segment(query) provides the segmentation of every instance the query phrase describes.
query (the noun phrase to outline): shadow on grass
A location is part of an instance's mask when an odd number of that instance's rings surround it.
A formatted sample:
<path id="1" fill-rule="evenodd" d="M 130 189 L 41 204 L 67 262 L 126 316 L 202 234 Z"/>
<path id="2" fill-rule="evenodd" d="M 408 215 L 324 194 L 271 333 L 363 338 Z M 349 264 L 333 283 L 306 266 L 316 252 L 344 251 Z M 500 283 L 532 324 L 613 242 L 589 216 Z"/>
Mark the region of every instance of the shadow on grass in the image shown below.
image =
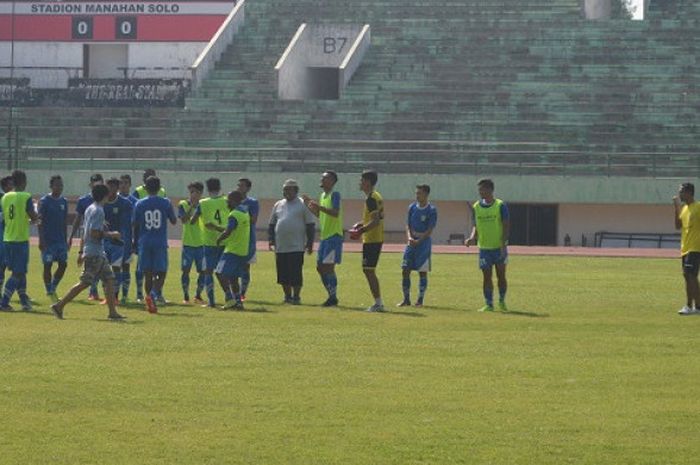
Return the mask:
<path id="1" fill-rule="evenodd" d="M 14 310 L 4 310 L 0 311 L 0 314 L 7 314 L 11 315 L 13 314 L 20 315 L 24 314 L 38 316 L 53 316 L 53 313 L 50 311 L 40 311 L 35 309 L 29 310 L 23 310 L 15 308 Z"/>
<path id="2" fill-rule="evenodd" d="M 533 318 L 548 318 L 551 316 L 547 313 L 541 313 L 531 312 L 519 310 L 512 310 L 508 309 L 510 310 L 506 312 L 493 312 L 498 313 L 504 316 L 517 316 Z"/>
<path id="3" fill-rule="evenodd" d="M 147 323 L 143 320 L 131 320 L 127 318 L 118 320 L 113 320 L 106 318 L 96 318 L 92 320 L 102 323 L 106 323 L 118 325 L 141 325 Z"/>
<path id="4" fill-rule="evenodd" d="M 393 310 L 386 310 L 382 312 L 369 312 L 364 308 L 356 307 L 340 306 L 340 305 L 335 308 L 346 311 L 351 311 L 365 313 L 370 314 L 374 313 L 386 315 L 391 315 L 408 317 L 419 318 L 423 318 L 427 316 L 423 313 L 417 312 L 397 311 Z"/>
<path id="5" fill-rule="evenodd" d="M 202 314 L 179 313 L 171 312 L 163 312 L 159 310 L 160 311 L 152 316 L 157 317 L 168 317 L 191 318 L 200 318 L 205 316 Z"/>

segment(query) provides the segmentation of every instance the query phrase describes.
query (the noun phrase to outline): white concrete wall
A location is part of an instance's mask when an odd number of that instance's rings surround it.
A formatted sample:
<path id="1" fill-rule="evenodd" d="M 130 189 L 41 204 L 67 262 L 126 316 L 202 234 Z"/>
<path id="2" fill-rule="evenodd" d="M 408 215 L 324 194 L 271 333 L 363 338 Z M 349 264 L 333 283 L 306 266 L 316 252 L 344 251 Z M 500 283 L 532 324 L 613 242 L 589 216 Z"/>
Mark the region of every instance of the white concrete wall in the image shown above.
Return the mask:
<path id="1" fill-rule="evenodd" d="M 136 43 L 128 43 L 128 67 L 177 67 L 183 69 L 170 71 L 137 71 L 131 74 L 136 78 L 190 78 L 188 69 L 207 44 L 203 42 L 180 42 L 154 43 L 150 42 Z M 64 67 L 83 68 L 83 43 L 63 42 L 15 42 L 14 67 Z M 27 70 L 15 68 L 14 77 L 27 77 L 31 79 L 31 86 L 35 88 L 65 88 L 70 77 L 83 77 L 81 72 L 77 71 L 34 69 L 36 70 Z M 11 66 L 11 44 L 7 42 L 0 42 L 0 63 L 4 66 Z M 0 69 L 0 76 L 9 77 L 10 69 Z"/>
<path id="2" fill-rule="evenodd" d="M 51 42 L 15 42 L 14 49 L 14 78 L 31 78 L 30 85 L 35 88 L 67 88 L 68 79 L 72 77 L 82 77 L 82 74 L 75 71 L 71 72 L 64 70 L 33 70 L 17 69 L 17 67 L 68 67 L 83 68 L 83 43 Z M 4 66 L 11 66 L 11 42 L 0 42 L 0 63 Z M 9 77 L 10 69 L 0 69 L 0 76 Z"/>
<path id="3" fill-rule="evenodd" d="M 191 77 L 188 69 L 208 44 L 204 42 L 182 42 L 152 43 L 142 42 L 140 43 L 129 43 L 128 60 L 129 68 L 142 67 L 177 67 L 183 69 L 170 71 L 131 71 L 134 78 L 174 78 L 181 79 Z"/>
<path id="4" fill-rule="evenodd" d="M 563 245 L 565 234 L 569 234 L 572 239 L 572 245 L 581 245 L 581 235 L 585 234 L 588 240 L 588 245 L 592 246 L 595 233 L 601 231 L 628 233 L 676 233 L 673 221 L 673 208 L 670 201 L 667 205 L 617 205 L 583 204 L 563 204 L 559 206 L 558 245 Z"/>

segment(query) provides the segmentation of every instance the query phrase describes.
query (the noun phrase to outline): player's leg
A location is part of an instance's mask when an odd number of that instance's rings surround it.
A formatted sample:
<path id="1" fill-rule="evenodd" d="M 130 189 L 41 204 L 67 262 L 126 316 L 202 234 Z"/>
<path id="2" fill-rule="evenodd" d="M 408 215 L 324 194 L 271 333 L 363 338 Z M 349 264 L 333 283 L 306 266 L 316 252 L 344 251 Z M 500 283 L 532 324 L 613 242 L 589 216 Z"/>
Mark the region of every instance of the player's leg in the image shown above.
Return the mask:
<path id="1" fill-rule="evenodd" d="M 66 304 L 70 302 L 84 290 L 91 286 L 93 282 L 97 279 L 97 275 L 98 271 L 96 265 L 97 261 L 97 257 L 86 257 L 83 265 L 83 269 L 79 281 L 69 289 L 65 295 L 51 306 L 51 310 L 58 319 L 63 319 L 63 310 Z"/>
<path id="2" fill-rule="evenodd" d="M 242 267 L 240 279 L 240 292 L 242 300 L 245 300 L 247 291 L 249 287 L 251 280 L 251 276 L 250 272 L 251 266 L 251 262 L 246 262 Z M 255 260 L 255 256 L 253 253 L 251 260 Z M 236 281 L 236 287 L 239 280 L 237 278 L 233 280 Z"/>
<path id="3" fill-rule="evenodd" d="M 493 288 L 492 275 L 493 273 L 492 266 L 490 265 L 481 269 L 483 277 L 482 289 L 485 301 L 485 306 L 478 311 L 493 311 Z"/>
<path id="4" fill-rule="evenodd" d="M 112 268 L 108 262 L 104 257 L 97 257 L 97 263 L 99 263 L 99 270 L 98 274 L 103 283 L 104 290 L 108 308 L 108 318 L 112 320 L 119 320 L 123 318 L 116 310 L 116 306 L 118 290 L 116 283 L 115 275 Z M 119 262 L 121 265 L 121 260 Z"/>
<path id="5" fill-rule="evenodd" d="M 43 262 L 43 280 L 47 296 L 50 296 L 52 293 L 52 274 L 51 270 L 52 266 L 52 261 L 47 262 L 49 263 Z"/>
<path id="6" fill-rule="evenodd" d="M 5 265 L 11 272 L 10 277 L 6 280 L 2 297 L 0 300 L 0 309 L 7 311 L 13 310 L 10 304 L 11 299 L 18 286 L 18 283 L 13 269 L 17 260 L 16 257 L 16 244 L 5 242 L 4 245 L 6 260 Z"/>
<path id="7" fill-rule="evenodd" d="M 231 280 L 228 272 L 228 264 L 231 254 L 223 254 L 219 260 L 214 271 L 216 278 L 224 292 L 224 297 L 225 303 L 223 307 L 225 309 L 232 308 L 235 303 L 234 297 L 231 288 Z"/>
<path id="8" fill-rule="evenodd" d="M 192 267 L 193 261 L 193 255 L 192 251 L 193 247 L 183 246 L 181 252 L 181 286 L 183 293 L 183 304 L 189 304 L 190 302 L 189 285 L 190 287 L 190 272 Z"/>
<path id="9" fill-rule="evenodd" d="M 121 301 L 122 305 L 126 305 L 128 302 L 128 296 L 129 294 L 131 277 L 130 272 L 130 256 L 127 261 L 123 263 L 122 268 L 122 296 Z"/>
<path id="10" fill-rule="evenodd" d="M 166 305 L 167 303 L 163 297 L 163 287 L 166 279 L 168 267 L 168 249 L 166 245 L 165 247 L 153 249 L 154 261 L 152 268 L 153 272 L 152 283 L 152 289 L 151 293 L 156 300 L 156 303 L 160 305 Z"/>
<path id="11" fill-rule="evenodd" d="M 31 302 L 27 293 L 27 277 L 29 257 L 29 242 L 24 242 L 18 245 L 18 264 L 13 271 L 13 273 L 17 272 L 17 292 L 19 296 L 21 306 L 24 311 L 30 311 L 32 308 Z"/>
<path id="12" fill-rule="evenodd" d="M 298 306 L 301 302 L 300 292 L 303 285 L 303 274 L 304 252 L 295 252 L 290 255 L 290 282 L 292 290 L 292 303 Z"/>
<path id="13" fill-rule="evenodd" d="M 499 296 L 499 309 L 503 311 L 507 311 L 507 307 L 505 302 L 508 284 L 507 283 L 506 273 L 507 263 L 500 263 L 495 265 L 496 272 L 498 284 Z"/>
<path id="14" fill-rule="evenodd" d="M 698 283 L 698 273 L 700 266 L 700 254 L 691 252 L 682 257 L 682 265 L 686 294 L 686 305 L 678 313 L 682 315 L 686 315 L 700 312 L 698 308 L 700 305 L 700 286 Z"/>
<path id="15" fill-rule="evenodd" d="M 63 260 L 58 262 L 57 268 L 53 276 L 51 287 L 51 296 L 55 299 L 57 295 L 57 288 L 64 276 L 67 269 L 67 260 Z"/>
<path id="16" fill-rule="evenodd" d="M 337 293 L 337 289 L 338 283 L 335 268 L 336 264 L 341 263 L 342 249 L 342 238 L 338 237 L 332 237 L 321 241 L 317 256 L 317 270 L 321 278 L 321 280 L 328 294 L 328 299 L 321 305 L 325 307 L 335 306 L 338 304 Z"/>
<path id="17" fill-rule="evenodd" d="M 375 271 L 381 251 L 382 243 L 372 243 L 370 244 L 363 244 L 363 271 L 372 295 L 376 302 L 366 310 L 370 312 L 379 312 L 384 311 L 384 308 L 381 296 L 380 284 Z"/>
<path id="18" fill-rule="evenodd" d="M 139 270 L 139 266 L 137 265 L 135 273 L 135 278 L 137 290 L 136 294 L 137 296 L 137 301 L 142 302 L 144 299 L 143 289 L 144 289 L 144 272 Z M 141 258 L 139 254 L 138 259 L 140 262 Z"/>
<path id="19" fill-rule="evenodd" d="M 161 281 L 163 284 L 159 287 L 157 288 L 156 293 L 156 300 L 159 305 L 165 305 L 168 303 L 167 302 L 163 295 L 163 286 L 166 279 L 167 274 L 167 270 L 164 270 L 166 271 L 159 272 L 157 276 L 157 279 Z"/>
<path id="20" fill-rule="evenodd" d="M 402 264 L 402 289 L 403 299 L 396 307 L 411 306 L 410 295 L 411 281 L 410 277 L 411 273 L 411 269 L 406 264 Z"/>
<path id="21" fill-rule="evenodd" d="M 417 306 L 423 306 L 425 294 L 428 286 L 428 273 L 431 268 L 431 245 L 429 242 L 425 242 L 418 246 L 416 258 L 416 264 L 415 268 L 419 275 L 419 289 L 418 298 L 415 304 Z"/>
<path id="22" fill-rule="evenodd" d="M 204 253 L 204 268 L 203 272 L 204 276 L 204 288 L 207 298 L 207 306 L 211 308 L 215 308 L 215 302 L 214 281 L 213 272 L 218 260 L 216 256 L 216 248 L 214 247 L 205 246 Z"/>
<path id="23" fill-rule="evenodd" d="M 282 288 L 284 295 L 284 303 L 292 303 L 292 292 L 291 287 L 289 283 L 288 276 L 289 273 L 288 268 L 289 267 L 288 262 L 287 253 L 275 253 L 276 270 L 277 278 L 277 282 Z"/>

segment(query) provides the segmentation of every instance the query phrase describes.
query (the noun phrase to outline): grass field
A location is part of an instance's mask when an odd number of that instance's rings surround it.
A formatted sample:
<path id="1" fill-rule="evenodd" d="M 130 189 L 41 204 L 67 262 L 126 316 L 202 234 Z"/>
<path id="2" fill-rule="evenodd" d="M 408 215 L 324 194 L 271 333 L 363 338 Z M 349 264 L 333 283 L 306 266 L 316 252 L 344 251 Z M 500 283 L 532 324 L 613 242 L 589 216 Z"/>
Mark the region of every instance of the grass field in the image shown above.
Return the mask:
<path id="1" fill-rule="evenodd" d="M 227 312 L 173 305 L 152 316 L 135 307 L 124 310 L 126 323 L 107 322 L 105 308 L 82 299 L 66 307 L 66 321 L 51 317 L 40 280 L 38 253 L 33 249 L 30 294 L 39 304 L 34 313 L 0 313 L 0 464 L 400 464 L 696 464 L 700 455 L 700 359 L 698 355 L 700 318 L 678 316 L 675 312 L 684 303 L 679 263 L 675 260 L 510 257 L 510 314 L 483 314 L 473 311 L 483 304 L 474 256 L 443 255 L 435 257 L 425 308 L 371 315 L 362 310 L 371 303 L 357 254 L 347 254 L 339 272 L 341 308 L 328 310 L 315 306 L 325 298 L 311 261 L 307 260 L 303 307 L 282 306 L 271 254 L 262 253 L 255 268 L 246 312 Z M 385 254 L 378 270 L 388 305 L 400 301 L 399 254 Z M 179 271 L 169 275 L 165 297 L 180 301 Z M 73 264 L 61 288 L 64 292 L 78 277 Z M 173 248 L 171 264 L 180 263 Z"/>

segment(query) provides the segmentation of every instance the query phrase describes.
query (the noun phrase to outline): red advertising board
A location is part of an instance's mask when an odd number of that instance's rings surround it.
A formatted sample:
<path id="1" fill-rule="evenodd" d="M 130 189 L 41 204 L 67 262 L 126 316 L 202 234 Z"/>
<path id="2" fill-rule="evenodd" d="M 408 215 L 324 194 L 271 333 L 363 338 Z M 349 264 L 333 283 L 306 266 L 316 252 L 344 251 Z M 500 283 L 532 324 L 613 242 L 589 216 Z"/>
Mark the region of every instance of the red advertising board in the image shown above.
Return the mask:
<path id="1" fill-rule="evenodd" d="M 110 1 L 43 1 L 35 2 L 0 0 L 0 41 L 39 41 L 122 42 L 129 41 L 190 42 L 209 41 L 235 5 L 234 1 L 198 0 L 178 1 L 142 1 L 132 0 Z"/>

